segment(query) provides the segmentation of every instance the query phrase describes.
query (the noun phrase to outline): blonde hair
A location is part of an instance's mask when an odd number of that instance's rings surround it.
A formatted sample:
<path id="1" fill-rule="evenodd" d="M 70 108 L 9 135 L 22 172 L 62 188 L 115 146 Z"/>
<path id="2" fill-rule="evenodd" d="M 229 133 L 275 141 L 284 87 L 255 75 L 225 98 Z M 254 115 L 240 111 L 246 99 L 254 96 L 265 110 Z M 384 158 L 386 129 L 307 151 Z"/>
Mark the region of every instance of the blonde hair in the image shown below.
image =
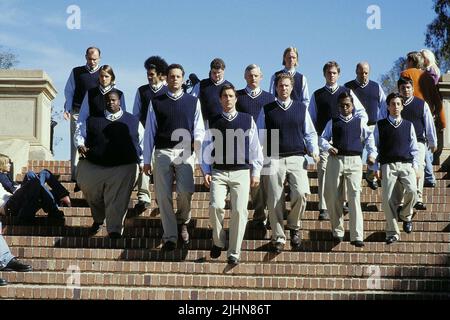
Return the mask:
<path id="1" fill-rule="evenodd" d="M 285 59 L 288 53 L 293 52 L 295 53 L 297 58 L 297 62 L 296 62 L 295 66 L 298 66 L 298 62 L 299 56 L 298 49 L 295 47 L 289 47 L 285 49 L 283 55 L 283 66 L 286 66 Z"/>
<path id="2" fill-rule="evenodd" d="M 1 154 L 0 155 L 0 172 L 7 172 L 9 171 L 7 167 L 10 162 L 10 158 L 8 156 Z"/>
<path id="3" fill-rule="evenodd" d="M 438 77 L 441 75 L 440 70 L 436 63 L 436 59 L 434 54 L 431 50 L 427 49 L 422 49 L 420 52 L 424 59 L 424 68 L 426 69 L 430 68 L 434 70 Z M 425 59 L 429 62 L 427 66 L 425 63 Z"/>

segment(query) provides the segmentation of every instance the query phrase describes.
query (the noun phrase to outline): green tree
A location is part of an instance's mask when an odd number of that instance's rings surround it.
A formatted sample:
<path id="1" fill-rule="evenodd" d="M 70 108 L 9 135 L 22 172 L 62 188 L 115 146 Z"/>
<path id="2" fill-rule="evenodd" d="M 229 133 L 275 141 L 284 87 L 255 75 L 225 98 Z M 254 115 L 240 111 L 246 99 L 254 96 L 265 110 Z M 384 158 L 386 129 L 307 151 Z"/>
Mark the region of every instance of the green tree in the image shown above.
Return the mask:
<path id="1" fill-rule="evenodd" d="M 427 26 L 425 45 L 433 50 L 441 68 L 444 72 L 450 69 L 450 0 L 434 0 L 434 10 L 437 15 L 430 25 Z"/>
<path id="2" fill-rule="evenodd" d="M 9 69 L 17 65 L 19 61 L 17 59 L 17 55 L 9 51 L 5 51 L 1 49 L 3 48 L 0 45 L 0 69 Z"/>
<path id="3" fill-rule="evenodd" d="M 406 60 L 404 57 L 400 57 L 395 61 L 393 66 L 387 73 L 380 76 L 379 81 L 386 95 L 393 92 L 397 92 L 397 82 L 399 78 L 402 71 L 406 69 Z"/>

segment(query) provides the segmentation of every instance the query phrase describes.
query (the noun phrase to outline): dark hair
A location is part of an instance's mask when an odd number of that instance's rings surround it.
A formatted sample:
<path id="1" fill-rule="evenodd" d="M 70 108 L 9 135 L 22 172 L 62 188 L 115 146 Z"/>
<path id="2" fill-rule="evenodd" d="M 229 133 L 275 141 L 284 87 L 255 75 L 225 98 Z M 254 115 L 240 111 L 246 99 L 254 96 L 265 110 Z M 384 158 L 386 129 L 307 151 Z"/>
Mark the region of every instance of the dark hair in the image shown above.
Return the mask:
<path id="1" fill-rule="evenodd" d="M 92 47 L 87 48 L 86 51 L 86 57 L 89 53 L 89 51 L 94 50 L 96 50 L 99 54 L 99 56 L 101 56 L 101 52 L 99 48 L 95 47 L 92 46 Z"/>
<path id="2" fill-rule="evenodd" d="M 336 67 L 339 75 L 340 73 L 340 68 L 339 64 L 335 61 L 330 61 L 326 63 L 323 68 L 323 74 L 325 75 L 328 70 L 333 67 Z"/>
<path id="3" fill-rule="evenodd" d="M 354 102 L 353 97 L 350 92 L 351 91 L 345 91 L 341 93 L 338 97 L 338 102 L 339 102 L 344 99 L 349 98 L 350 98 L 350 99 L 353 105 Z"/>
<path id="4" fill-rule="evenodd" d="M 398 81 L 397 82 L 397 86 L 399 89 L 401 85 L 410 84 L 413 86 L 414 86 L 413 80 L 411 78 L 407 77 L 400 77 Z"/>
<path id="5" fill-rule="evenodd" d="M 285 60 L 286 57 L 288 53 L 293 52 L 296 54 L 297 60 L 297 64 L 295 65 L 298 65 L 298 60 L 299 56 L 298 49 L 295 47 L 289 47 L 285 49 L 283 55 L 283 60 L 282 65 L 284 66 L 286 65 Z"/>
<path id="6" fill-rule="evenodd" d="M 111 90 L 105 94 L 105 98 L 111 95 L 112 94 L 114 94 L 118 96 L 118 97 L 120 101 L 120 94 L 118 90 L 114 89 Z"/>
<path id="7" fill-rule="evenodd" d="M 167 62 L 162 58 L 159 56 L 151 56 L 145 61 L 144 66 L 146 70 L 153 69 L 155 69 L 157 74 L 163 74 L 163 75 L 167 74 L 167 70 L 168 66 Z"/>
<path id="8" fill-rule="evenodd" d="M 387 96 L 386 101 L 387 106 L 389 106 L 391 100 L 398 98 L 401 99 L 402 105 L 404 102 L 404 98 L 398 93 L 394 92 L 392 93 L 391 93 Z"/>
<path id="9" fill-rule="evenodd" d="M 210 64 L 210 69 L 221 69 L 225 70 L 225 63 L 222 59 L 218 58 L 216 58 L 212 60 Z"/>
<path id="10" fill-rule="evenodd" d="M 111 83 L 114 84 L 115 82 L 116 77 L 115 76 L 114 72 L 111 66 L 109 65 L 103 65 L 100 69 L 100 74 L 101 72 L 101 71 L 105 71 L 107 73 L 111 76 Z"/>
<path id="11" fill-rule="evenodd" d="M 236 96 L 236 91 L 234 86 L 230 83 L 231 84 L 224 84 L 221 89 L 219 95 L 219 97 L 221 97 L 224 91 L 229 90 L 233 90 Z"/>
<path id="12" fill-rule="evenodd" d="M 294 77 L 293 77 L 288 73 L 281 72 L 277 74 L 275 80 L 275 89 L 278 85 L 279 81 L 283 80 L 284 79 L 288 79 L 292 82 L 291 83 L 293 87 L 295 83 Z"/>
<path id="13" fill-rule="evenodd" d="M 185 74 L 184 67 L 183 69 L 182 65 L 178 64 L 172 64 L 167 67 L 167 75 L 169 74 L 170 70 L 175 69 L 180 69 L 182 72 L 183 78 Z"/>

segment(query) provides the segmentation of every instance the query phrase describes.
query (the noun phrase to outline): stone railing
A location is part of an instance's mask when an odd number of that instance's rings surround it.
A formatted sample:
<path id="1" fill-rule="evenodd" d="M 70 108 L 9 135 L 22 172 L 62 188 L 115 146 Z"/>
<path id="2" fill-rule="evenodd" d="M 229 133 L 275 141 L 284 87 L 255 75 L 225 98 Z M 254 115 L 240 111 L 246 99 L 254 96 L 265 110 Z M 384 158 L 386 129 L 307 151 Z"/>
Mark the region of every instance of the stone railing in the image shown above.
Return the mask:
<path id="1" fill-rule="evenodd" d="M 450 109 L 450 73 L 447 73 L 442 76 L 441 81 L 439 84 L 440 92 L 443 99 L 443 109 L 444 107 L 447 123 L 447 127 L 443 133 L 443 148 L 442 152 L 440 156 L 440 162 L 443 168 L 449 171 L 450 167 Z"/>

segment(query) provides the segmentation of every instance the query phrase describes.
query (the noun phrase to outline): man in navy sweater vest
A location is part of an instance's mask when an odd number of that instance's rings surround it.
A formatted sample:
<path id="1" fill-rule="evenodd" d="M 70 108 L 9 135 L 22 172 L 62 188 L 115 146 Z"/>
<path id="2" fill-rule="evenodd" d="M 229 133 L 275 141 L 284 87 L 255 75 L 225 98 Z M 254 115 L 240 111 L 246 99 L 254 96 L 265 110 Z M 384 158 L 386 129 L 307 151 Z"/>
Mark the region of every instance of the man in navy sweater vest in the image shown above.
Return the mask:
<path id="1" fill-rule="evenodd" d="M 338 97 L 340 112 L 339 116 L 329 121 L 326 126 L 319 141 L 320 149 L 329 153 L 327 168 L 327 174 L 325 180 L 325 198 L 330 215 L 333 237 L 337 242 L 343 241 L 345 232 L 342 207 L 343 197 L 342 198 L 344 181 L 347 186 L 347 198 L 349 201 L 350 235 L 351 244 L 360 247 L 364 247 L 364 231 L 363 218 L 360 201 L 362 168 L 362 156 L 364 145 L 368 155 L 368 164 L 374 165 L 377 155 L 373 135 L 367 126 L 360 118 L 353 117 L 353 99 L 349 92 L 343 92 Z"/>
<path id="2" fill-rule="evenodd" d="M 267 195 L 268 193 L 267 203 L 272 234 L 270 250 L 279 253 L 283 250 L 286 240 L 286 236 L 284 232 L 284 205 L 285 201 L 284 184 L 286 177 L 290 187 L 291 210 L 287 218 L 286 228 L 290 230 L 290 242 L 293 250 L 299 249 L 301 244 L 301 237 L 300 233 L 302 216 L 306 210 L 307 196 L 310 192 L 309 184 L 306 167 L 308 162 L 304 155 L 311 155 L 315 161 L 319 161 L 318 137 L 308 112 L 306 105 L 298 100 L 290 99 L 295 80 L 288 74 L 281 73 L 277 76 L 276 85 L 278 98 L 275 102 L 265 105 L 258 119 L 258 128 L 266 129 L 267 137 L 262 137 L 267 146 L 266 151 L 269 163 L 267 167 L 268 182 Z"/>
<path id="3" fill-rule="evenodd" d="M 133 115 L 137 117 L 145 128 L 145 123 L 147 116 L 148 107 L 152 99 L 156 97 L 167 93 L 167 86 L 165 80 L 168 65 L 165 60 L 158 56 L 152 56 L 145 61 L 144 66 L 147 72 L 148 83 L 139 87 L 136 93 L 133 109 Z M 140 172 L 137 183 L 137 191 L 138 203 L 135 205 L 134 210 L 136 215 L 140 214 L 150 207 L 151 199 L 149 189 L 150 177 Z"/>
<path id="4" fill-rule="evenodd" d="M 401 114 L 403 107 L 403 97 L 396 93 L 391 93 L 386 100 L 388 106 L 389 116 L 385 119 L 378 121 L 374 133 L 375 143 L 378 150 L 378 159 L 373 169 L 378 170 L 381 165 L 381 170 L 377 174 L 381 180 L 383 195 L 383 203 L 382 207 L 386 217 L 386 243 L 390 244 L 400 239 L 400 232 L 397 220 L 403 221 L 403 230 L 407 233 L 411 233 L 413 228 L 412 222 L 413 208 L 417 198 L 417 185 L 416 176 L 418 173 L 418 152 L 417 141 L 414 126 L 410 121 L 402 119 Z M 401 194 L 400 198 L 394 190 L 397 184 L 401 184 L 404 191 L 404 204 L 397 214 L 398 208 L 398 204 L 401 200 Z"/>
<path id="5" fill-rule="evenodd" d="M 283 56 L 283 63 L 284 69 L 277 72 L 273 75 L 270 81 L 270 87 L 269 91 L 274 95 L 277 96 L 275 81 L 278 74 L 282 73 L 286 73 L 290 75 L 294 78 L 294 87 L 291 94 L 291 99 L 298 100 L 302 102 L 307 106 L 309 106 L 309 100 L 310 102 L 308 86 L 306 77 L 302 74 L 296 71 L 299 61 L 299 56 L 298 49 L 294 47 L 289 47 L 284 50 Z"/>
<path id="6" fill-rule="evenodd" d="M 364 107 L 368 116 L 368 126 L 372 133 L 375 127 L 377 121 L 387 117 L 386 97 L 383 90 L 379 84 L 369 79 L 370 69 L 368 62 L 359 62 L 356 67 L 356 79 L 348 82 L 344 86 L 352 90 Z M 369 187 L 375 191 L 378 187 L 378 183 L 374 172 L 368 171 L 365 177 Z"/>
<path id="7" fill-rule="evenodd" d="M 71 153 L 71 173 L 72 179 L 74 182 L 76 175 L 76 168 L 79 156 L 77 148 L 73 138 L 75 133 L 76 124 L 83 99 L 88 90 L 94 88 L 98 85 L 100 63 L 100 49 L 93 47 L 89 47 L 86 51 L 85 57 L 86 61 L 86 65 L 77 67 L 73 69 L 66 84 L 64 92 L 66 101 L 64 107 L 64 120 L 70 120 L 70 131 Z"/>
<path id="8" fill-rule="evenodd" d="M 192 151 L 192 144 L 195 151 L 199 153 L 204 136 L 204 126 L 200 104 L 197 98 L 183 92 L 182 88 L 184 73 L 183 67 L 178 64 L 171 64 L 167 70 L 168 92 L 164 95 L 159 96 L 150 101 L 146 120 L 144 150 L 144 172 L 149 176 L 152 171 L 152 154 L 154 158 L 153 174 L 156 197 L 160 210 L 161 219 L 164 232 L 162 239 L 163 243 L 162 249 L 166 251 L 173 251 L 176 247 L 179 233 L 185 247 L 189 242 L 189 236 L 187 225 L 191 218 L 191 199 L 195 190 L 194 181 L 194 155 Z M 174 212 L 172 195 L 173 179 L 174 174 L 176 181 L 177 203 L 177 213 Z"/>
<path id="9" fill-rule="evenodd" d="M 219 58 L 214 58 L 210 64 L 210 68 L 209 77 L 200 81 L 197 85 L 195 85 L 191 92 L 194 97 L 198 97 L 201 103 L 202 114 L 206 127 L 208 122 L 217 115 L 220 115 L 222 112 L 222 107 L 220 102 L 220 98 L 219 94 L 222 87 L 226 84 L 232 84 L 224 79 L 225 68 L 225 64 L 223 60 Z"/>
<path id="10" fill-rule="evenodd" d="M 144 129 L 137 118 L 121 109 L 119 93 L 113 90 L 105 94 L 106 106 L 103 117 L 89 116 L 86 122 L 86 126 L 81 126 L 77 139 L 80 143 L 77 147 L 82 158 L 79 162 L 77 174 L 77 181 L 90 207 L 94 222 L 91 228 L 91 234 L 96 234 L 106 218 L 106 226 L 110 238 L 121 238 L 124 226 L 124 220 L 127 212 L 132 190 L 137 178 L 139 167 L 143 163 L 142 148 Z"/>
<path id="11" fill-rule="evenodd" d="M 236 111 L 243 112 L 250 114 L 253 118 L 256 122 L 260 113 L 264 105 L 268 104 L 275 101 L 275 97 L 270 93 L 265 91 L 260 88 L 260 83 L 263 77 L 260 67 L 254 64 L 250 64 L 245 70 L 244 77 L 248 85 L 244 89 L 237 91 L 237 98 Z M 267 195 L 265 188 L 265 176 L 261 176 L 261 183 L 255 188 L 251 188 L 251 197 L 254 211 L 253 218 L 254 224 L 262 229 L 265 229 L 265 225 L 267 221 L 267 216 L 265 211 Z"/>
<path id="12" fill-rule="evenodd" d="M 417 185 L 418 183 L 417 194 L 418 198 L 414 208 L 418 210 L 426 210 L 426 206 L 423 202 L 423 196 L 424 176 L 426 156 L 427 149 L 430 149 L 431 153 L 435 152 L 437 148 L 437 139 L 436 130 L 432 114 L 428 105 L 425 101 L 414 96 L 413 80 L 406 78 L 400 78 L 398 81 L 398 88 L 405 101 L 402 113 L 402 118 L 407 120 L 413 123 L 418 143 L 418 148 L 419 152 L 418 157 L 418 172 L 419 170 Z M 399 188 L 398 192 L 402 193 L 402 188 Z"/>
<path id="13" fill-rule="evenodd" d="M 349 91 L 353 98 L 354 111 L 354 116 L 363 119 L 363 122 L 367 123 L 368 116 L 364 108 L 359 100 L 351 90 L 342 86 L 339 86 L 337 82 L 340 74 L 340 68 L 336 61 L 330 61 L 325 64 L 323 68 L 323 74 L 326 81 L 326 85 L 320 89 L 315 91 L 311 98 L 310 104 L 308 110 L 310 114 L 318 135 L 321 135 L 328 121 L 339 116 L 338 97 L 343 91 Z M 324 220 L 328 218 L 327 208 L 324 196 L 324 190 L 327 162 L 328 156 L 328 152 L 320 152 L 320 161 L 317 167 L 318 172 L 319 194 L 319 220 Z"/>
<path id="14" fill-rule="evenodd" d="M 229 243 L 227 255 L 229 265 L 235 265 L 239 263 L 241 248 L 246 228 L 248 217 L 247 209 L 250 187 L 256 188 L 260 181 L 260 174 L 263 164 L 263 154 L 259 143 L 257 127 L 253 118 L 250 114 L 235 111 L 237 101 L 235 88 L 231 85 L 224 85 L 221 90 L 220 95 L 223 112 L 211 120 L 209 129 L 203 147 L 203 155 L 202 168 L 206 186 L 210 188 L 210 220 L 213 230 L 213 246 L 210 253 L 211 258 L 218 258 L 226 244 L 226 235 L 224 228 L 225 200 L 229 189 L 231 206 L 229 233 Z"/>

